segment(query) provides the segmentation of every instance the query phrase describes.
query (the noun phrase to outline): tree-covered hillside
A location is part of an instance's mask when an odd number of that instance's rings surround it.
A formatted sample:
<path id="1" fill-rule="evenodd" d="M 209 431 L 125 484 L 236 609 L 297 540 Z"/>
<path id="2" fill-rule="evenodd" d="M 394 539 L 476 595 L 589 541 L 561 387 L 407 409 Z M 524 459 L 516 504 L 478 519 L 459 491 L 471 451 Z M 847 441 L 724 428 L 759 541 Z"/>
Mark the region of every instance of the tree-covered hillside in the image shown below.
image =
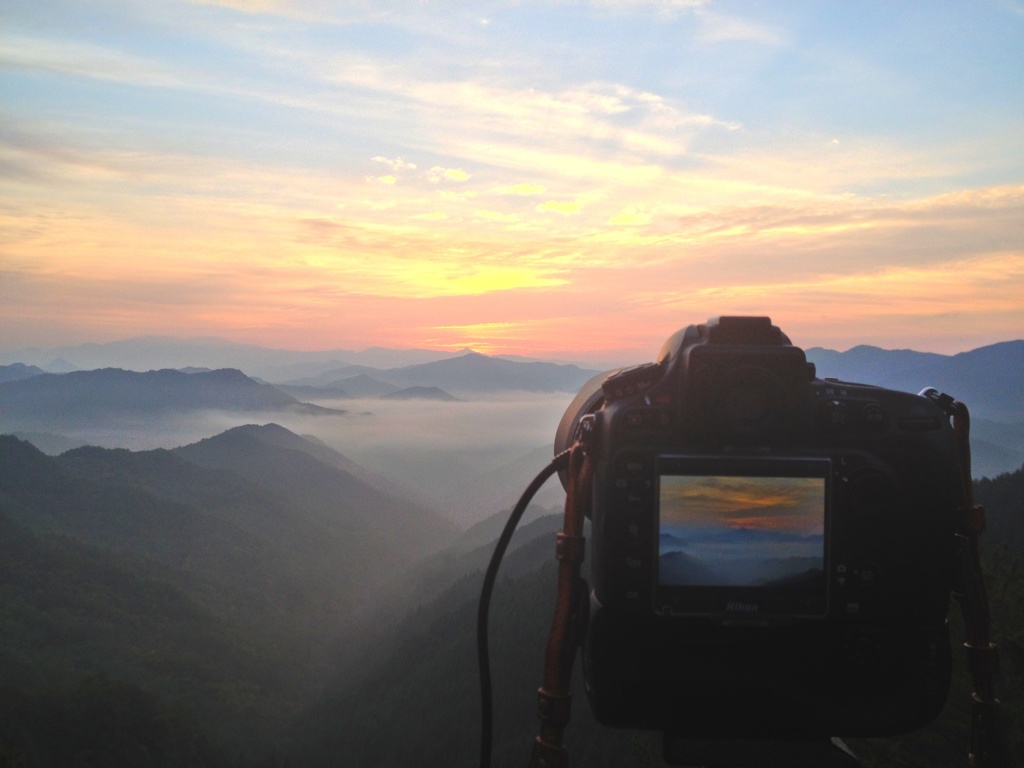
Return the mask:
<path id="1" fill-rule="evenodd" d="M 0 598 L 0 708 L 18 717 L 0 719 L 1 748 L 27 765 L 67 765 L 45 757 L 40 724 L 61 709 L 81 707 L 82 697 L 137 695 L 217 754 L 240 756 L 244 764 L 270 755 L 283 729 L 320 686 L 362 601 L 397 568 L 438 547 L 453 534 L 450 526 L 424 510 L 384 494 L 343 469 L 344 458 L 291 434 L 291 447 L 279 428 L 241 428 L 183 450 L 136 452 L 83 447 L 53 458 L 10 436 L 0 436 Z M 133 726 L 117 725 L 131 751 Z M 64 737 L 77 740 L 85 730 L 69 726 Z"/>
<path id="2" fill-rule="evenodd" d="M 0 512 L 0 614 L 3 628 L 0 646 L 0 766 L 156 765 L 229 765 L 228 755 L 248 753 L 247 743 L 257 744 L 256 754 L 264 752 L 261 733 L 280 726 L 298 701 L 289 679 L 295 663 L 265 638 L 255 637 L 208 609 L 172 583 L 171 575 L 158 566 L 84 544 L 66 536 L 33 534 Z"/>

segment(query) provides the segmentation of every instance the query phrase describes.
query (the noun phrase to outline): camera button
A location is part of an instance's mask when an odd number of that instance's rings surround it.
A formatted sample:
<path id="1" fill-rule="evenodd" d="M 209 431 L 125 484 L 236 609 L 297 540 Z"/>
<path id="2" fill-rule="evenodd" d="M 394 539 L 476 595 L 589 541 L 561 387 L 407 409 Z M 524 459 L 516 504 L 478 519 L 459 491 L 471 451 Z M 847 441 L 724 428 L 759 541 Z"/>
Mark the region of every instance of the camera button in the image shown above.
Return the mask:
<path id="1" fill-rule="evenodd" d="M 876 563 L 865 561 L 854 566 L 852 574 L 854 578 L 861 587 L 873 587 L 881 583 L 881 573 Z"/>
<path id="2" fill-rule="evenodd" d="M 874 432 L 880 432 L 885 430 L 888 426 L 888 415 L 885 409 L 879 403 L 869 403 L 863 406 L 860 416 L 861 422 L 867 430 Z"/>
<path id="3" fill-rule="evenodd" d="M 835 579 L 838 586 L 846 586 L 847 582 L 849 578 L 847 574 L 848 570 L 847 565 L 841 563 L 836 566 L 835 571 Z"/>
<path id="4" fill-rule="evenodd" d="M 626 428 L 632 430 L 656 430 L 669 428 L 672 424 L 672 413 L 662 408 L 642 407 L 628 410 L 624 416 Z"/>
<path id="5" fill-rule="evenodd" d="M 837 400 L 831 400 L 823 404 L 819 412 L 819 422 L 822 428 L 832 430 L 841 430 L 847 428 L 849 421 L 849 410 L 845 403 Z"/>

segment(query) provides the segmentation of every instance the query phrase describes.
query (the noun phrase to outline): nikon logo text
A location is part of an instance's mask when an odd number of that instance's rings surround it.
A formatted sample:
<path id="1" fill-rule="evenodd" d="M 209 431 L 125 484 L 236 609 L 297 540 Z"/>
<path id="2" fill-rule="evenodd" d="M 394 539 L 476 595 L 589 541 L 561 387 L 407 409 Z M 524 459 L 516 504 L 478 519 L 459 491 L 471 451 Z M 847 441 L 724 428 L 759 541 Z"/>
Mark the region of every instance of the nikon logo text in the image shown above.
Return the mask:
<path id="1" fill-rule="evenodd" d="M 734 601 L 727 603 L 726 612 L 731 612 L 754 613 L 758 612 L 759 608 L 758 604 L 752 604 Z"/>

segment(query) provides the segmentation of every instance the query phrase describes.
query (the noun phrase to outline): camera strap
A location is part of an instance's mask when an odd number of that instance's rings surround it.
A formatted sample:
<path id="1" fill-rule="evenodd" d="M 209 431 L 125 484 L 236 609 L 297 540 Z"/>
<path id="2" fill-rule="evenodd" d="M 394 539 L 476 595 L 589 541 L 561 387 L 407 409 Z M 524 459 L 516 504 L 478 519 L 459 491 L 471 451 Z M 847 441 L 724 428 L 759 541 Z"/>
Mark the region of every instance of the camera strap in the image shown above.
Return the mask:
<path id="1" fill-rule="evenodd" d="M 958 566 L 955 572 L 956 581 L 953 592 L 960 604 L 965 626 L 966 641 L 964 645 L 968 669 L 973 684 L 972 725 L 969 764 L 972 768 L 1003 768 L 1008 765 L 999 719 L 999 702 L 995 694 L 995 676 L 998 672 L 998 648 L 991 640 L 989 604 L 981 565 L 978 538 L 985 528 L 984 508 L 974 504 L 970 444 L 970 416 L 966 405 L 933 389 L 927 389 L 920 393 L 938 404 L 950 420 L 957 440 L 960 460 L 961 498 L 956 525 Z"/>
<path id="2" fill-rule="evenodd" d="M 582 639 L 588 589 L 580 574 L 585 551 L 583 520 L 590 503 L 592 479 L 592 463 L 582 443 L 576 442 L 570 450 L 567 489 L 563 527 L 556 540 L 556 558 L 558 562 L 557 596 L 553 620 L 547 643 L 542 687 L 538 691 L 538 717 L 540 721 L 540 732 L 535 741 L 530 761 L 530 768 L 567 768 L 568 756 L 562 742 L 564 730 L 571 717 L 570 681 L 576 653 Z"/>
<path id="3" fill-rule="evenodd" d="M 488 632 L 489 610 L 499 567 L 517 526 L 533 497 L 548 479 L 557 472 L 564 471 L 568 465 L 570 450 L 558 454 L 530 483 L 513 509 L 499 537 L 483 580 L 477 615 L 477 652 L 479 671 L 481 702 L 480 768 L 490 767 L 493 736 L 493 709 Z"/>

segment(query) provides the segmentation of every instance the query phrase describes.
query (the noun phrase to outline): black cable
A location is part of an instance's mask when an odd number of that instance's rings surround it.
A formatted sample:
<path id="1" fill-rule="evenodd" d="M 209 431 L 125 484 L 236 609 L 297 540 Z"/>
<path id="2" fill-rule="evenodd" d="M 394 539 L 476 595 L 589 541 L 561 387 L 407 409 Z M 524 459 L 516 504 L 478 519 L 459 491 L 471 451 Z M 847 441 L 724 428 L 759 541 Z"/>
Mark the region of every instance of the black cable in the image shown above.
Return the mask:
<path id="1" fill-rule="evenodd" d="M 481 713 L 482 721 L 480 751 L 480 768 L 489 768 L 491 759 L 493 731 L 493 707 L 488 642 L 488 622 L 490 602 L 499 567 L 516 528 L 529 503 L 537 492 L 552 475 L 567 468 L 570 450 L 566 450 L 556 456 L 533 480 L 523 493 L 505 525 L 493 552 L 483 583 L 477 617 L 477 650 L 481 691 Z"/>

